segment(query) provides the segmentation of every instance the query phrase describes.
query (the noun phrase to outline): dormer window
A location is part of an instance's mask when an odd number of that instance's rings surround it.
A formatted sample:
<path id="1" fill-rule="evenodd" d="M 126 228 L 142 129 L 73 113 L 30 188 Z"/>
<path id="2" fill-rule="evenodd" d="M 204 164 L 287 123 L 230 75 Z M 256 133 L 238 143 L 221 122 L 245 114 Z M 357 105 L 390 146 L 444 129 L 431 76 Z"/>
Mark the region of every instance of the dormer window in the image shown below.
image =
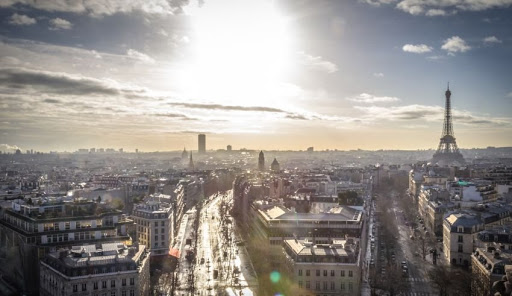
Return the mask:
<path id="1" fill-rule="evenodd" d="M 462 226 L 458 226 L 457 228 L 457 232 L 461 233 L 464 232 L 464 227 Z"/>

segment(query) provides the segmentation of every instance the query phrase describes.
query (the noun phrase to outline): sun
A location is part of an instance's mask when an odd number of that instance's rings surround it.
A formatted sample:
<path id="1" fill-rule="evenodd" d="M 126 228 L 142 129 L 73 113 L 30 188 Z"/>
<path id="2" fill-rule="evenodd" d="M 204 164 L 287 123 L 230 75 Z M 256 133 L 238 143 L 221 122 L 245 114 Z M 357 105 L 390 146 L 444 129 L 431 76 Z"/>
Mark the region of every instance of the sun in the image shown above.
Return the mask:
<path id="1" fill-rule="evenodd" d="M 211 7 L 207 5 L 197 10 L 192 19 L 194 30 L 193 59 L 187 67 L 181 80 L 185 92 L 191 98 L 222 103 L 233 103 L 249 105 L 274 103 L 279 92 L 288 70 L 291 58 L 290 34 L 286 24 L 286 19 L 278 14 L 270 1 L 223 0 L 211 2 Z"/>

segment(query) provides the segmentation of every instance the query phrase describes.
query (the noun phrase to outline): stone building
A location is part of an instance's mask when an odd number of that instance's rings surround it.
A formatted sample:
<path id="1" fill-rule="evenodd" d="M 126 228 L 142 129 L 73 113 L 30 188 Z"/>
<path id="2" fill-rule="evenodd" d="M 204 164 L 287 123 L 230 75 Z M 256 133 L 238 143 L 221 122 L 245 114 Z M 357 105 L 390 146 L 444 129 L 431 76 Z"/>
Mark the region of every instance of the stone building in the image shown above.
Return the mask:
<path id="1" fill-rule="evenodd" d="M 84 296 L 88 295 L 93 296 L 107 295 L 112 296 L 145 296 L 150 294 L 150 268 L 149 253 L 143 245 L 136 247 L 128 247 L 120 242 L 73 246 L 69 249 L 60 249 L 49 254 L 41 260 L 39 265 L 40 273 L 40 296 Z"/>

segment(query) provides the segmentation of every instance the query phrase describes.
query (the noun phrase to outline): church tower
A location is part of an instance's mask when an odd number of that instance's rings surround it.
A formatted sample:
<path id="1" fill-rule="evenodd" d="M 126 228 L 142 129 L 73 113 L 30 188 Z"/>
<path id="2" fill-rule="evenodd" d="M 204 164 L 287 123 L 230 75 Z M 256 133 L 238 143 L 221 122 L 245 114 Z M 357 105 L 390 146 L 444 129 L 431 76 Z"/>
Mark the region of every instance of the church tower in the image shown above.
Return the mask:
<path id="1" fill-rule="evenodd" d="M 258 170 L 261 171 L 265 171 L 265 160 L 263 151 L 260 151 L 258 161 Z"/>

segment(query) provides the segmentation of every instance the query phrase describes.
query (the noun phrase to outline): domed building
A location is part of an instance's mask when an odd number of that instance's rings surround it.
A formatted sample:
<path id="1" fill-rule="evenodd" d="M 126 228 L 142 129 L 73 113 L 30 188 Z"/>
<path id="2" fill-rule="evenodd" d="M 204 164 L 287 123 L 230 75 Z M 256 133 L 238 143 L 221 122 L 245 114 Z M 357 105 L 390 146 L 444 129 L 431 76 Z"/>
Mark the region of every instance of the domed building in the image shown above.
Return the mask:
<path id="1" fill-rule="evenodd" d="M 276 158 L 274 158 L 273 162 L 271 164 L 271 171 L 276 173 L 280 171 L 280 165 Z"/>

